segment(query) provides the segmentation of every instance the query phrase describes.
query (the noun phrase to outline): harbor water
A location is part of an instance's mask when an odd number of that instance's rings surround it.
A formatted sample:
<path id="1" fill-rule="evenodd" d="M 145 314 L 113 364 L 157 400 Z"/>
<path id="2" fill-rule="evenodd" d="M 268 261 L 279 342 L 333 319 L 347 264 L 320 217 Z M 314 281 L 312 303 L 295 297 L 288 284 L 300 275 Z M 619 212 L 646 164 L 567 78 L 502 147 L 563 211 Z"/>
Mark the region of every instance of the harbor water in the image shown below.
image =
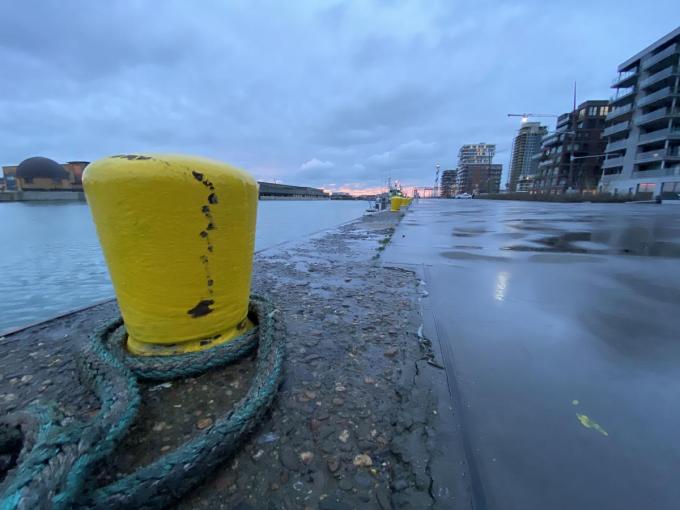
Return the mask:
<path id="1" fill-rule="evenodd" d="M 85 203 L 48 202 L 0 203 L 0 223 L 2 230 L 0 237 L 0 332 L 51 317 L 72 309 L 114 296 L 89 210 Z M 259 201 L 255 250 L 262 250 L 287 241 L 298 239 L 359 217 L 368 206 L 364 201 Z"/>

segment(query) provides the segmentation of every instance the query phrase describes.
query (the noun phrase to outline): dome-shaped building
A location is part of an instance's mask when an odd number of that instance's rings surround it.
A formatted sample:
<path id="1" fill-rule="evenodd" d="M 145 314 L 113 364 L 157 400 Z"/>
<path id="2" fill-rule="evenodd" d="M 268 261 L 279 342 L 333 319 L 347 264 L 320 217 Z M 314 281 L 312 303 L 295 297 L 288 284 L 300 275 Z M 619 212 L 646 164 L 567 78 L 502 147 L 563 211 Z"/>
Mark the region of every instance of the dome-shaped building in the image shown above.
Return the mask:
<path id="1" fill-rule="evenodd" d="M 62 165 L 48 158 L 42 157 L 31 157 L 20 163 L 16 169 L 16 178 L 19 189 L 26 190 L 54 190 L 69 189 L 71 186 L 71 175 Z"/>

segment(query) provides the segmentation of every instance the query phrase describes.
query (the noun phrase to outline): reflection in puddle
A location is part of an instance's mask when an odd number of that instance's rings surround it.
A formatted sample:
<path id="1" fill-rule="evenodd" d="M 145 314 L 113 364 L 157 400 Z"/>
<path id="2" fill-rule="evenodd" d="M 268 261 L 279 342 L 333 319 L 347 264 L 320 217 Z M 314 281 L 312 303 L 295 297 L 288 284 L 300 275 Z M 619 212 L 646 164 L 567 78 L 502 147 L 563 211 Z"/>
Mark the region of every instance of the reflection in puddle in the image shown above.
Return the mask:
<path id="1" fill-rule="evenodd" d="M 502 301 L 505 299 L 506 291 L 508 284 L 510 276 L 508 272 L 504 271 L 500 271 L 496 277 L 496 282 L 494 295 L 494 299 L 498 301 Z"/>

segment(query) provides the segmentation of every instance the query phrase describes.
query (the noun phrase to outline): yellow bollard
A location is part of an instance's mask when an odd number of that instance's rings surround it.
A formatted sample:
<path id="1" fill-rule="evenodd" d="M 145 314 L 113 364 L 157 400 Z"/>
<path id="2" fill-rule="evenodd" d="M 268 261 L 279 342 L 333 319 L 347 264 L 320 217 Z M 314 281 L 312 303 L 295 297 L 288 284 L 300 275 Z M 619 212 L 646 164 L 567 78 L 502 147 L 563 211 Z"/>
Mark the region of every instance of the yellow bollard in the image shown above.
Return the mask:
<path id="1" fill-rule="evenodd" d="M 401 204 L 401 197 L 395 195 L 390 198 L 391 213 L 392 212 L 397 212 L 400 210 Z"/>
<path id="2" fill-rule="evenodd" d="M 247 316 L 254 246 L 258 188 L 257 182 L 245 172 L 212 160 L 176 155 L 122 155 L 105 158 L 88 165 L 83 175 L 83 184 L 128 334 L 127 347 L 132 353 L 142 355 L 167 355 L 203 350 L 235 338 L 251 326 Z"/>

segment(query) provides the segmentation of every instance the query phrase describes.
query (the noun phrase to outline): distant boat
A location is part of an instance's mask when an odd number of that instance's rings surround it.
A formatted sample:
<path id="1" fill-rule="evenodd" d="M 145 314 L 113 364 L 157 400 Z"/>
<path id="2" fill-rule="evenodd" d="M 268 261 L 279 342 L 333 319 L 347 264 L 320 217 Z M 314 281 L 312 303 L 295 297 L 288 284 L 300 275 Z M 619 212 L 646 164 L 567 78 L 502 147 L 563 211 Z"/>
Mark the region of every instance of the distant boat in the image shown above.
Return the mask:
<path id="1" fill-rule="evenodd" d="M 472 199 L 473 197 L 471 194 L 467 193 L 460 193 L 462 194 L 458 194 L 454 197 L 457 199 Z"/>

